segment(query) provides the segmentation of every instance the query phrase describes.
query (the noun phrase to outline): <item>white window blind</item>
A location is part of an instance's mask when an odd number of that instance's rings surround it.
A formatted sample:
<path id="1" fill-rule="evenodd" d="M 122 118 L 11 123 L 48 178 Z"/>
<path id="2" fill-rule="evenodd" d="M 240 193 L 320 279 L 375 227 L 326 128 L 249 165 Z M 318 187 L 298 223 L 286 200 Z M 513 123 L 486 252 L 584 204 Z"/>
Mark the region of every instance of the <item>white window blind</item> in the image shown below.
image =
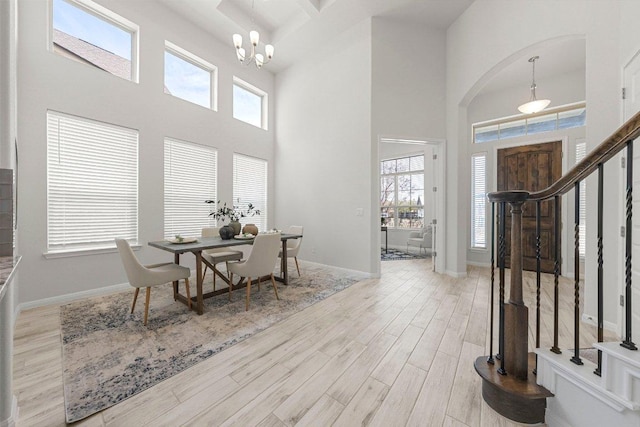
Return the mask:
<path id="1" fill-rule="evenodd" d="M 114 246 L 113 239 L 117 237 L 135 241 L 138 237 L 138 131 L 109 124 L 49 111 L 47 115 L 47 167 L 48 251 Z"/>
<path id="2" fill-rule="evenodd" d="M 255 208 L 261 211 L 261 215 L 251 216 L 240 218 L 240 222 L 244 225 L 248 223 L 252 223 L 256 225 L 260 231 L 267 230 L 267 178 L 268 166 L 267 161 L 234 153 L 233 164 L 233 205 L 238 207 L 241 211 L 246 212 L 249 203 L 252 203 Z"/>
<path id="3" fill-rule="evenodd" d="M 486 153 L 472 154 L 472 177 L 471 224 L 471 248 L 486 248 L 486 157 Z"/>
<path id="4" fill-rule="evenodd" d="M 584 180 L 580 182 L 579 189 L 580 193 L 579 216 L 579 253 L 580 257 L 585 257 L 586 239 L 586 181 Z M 586 156 L 586 142 L 576 143 L 576 164 L 583 160 Z"/>
<path id="5" fill-rule="evenodd" d="M 165 238 L 174 238 L 175 234 L 185 237 L 193 237 L 200 236 L 202 228 L 215 226 L 215 220 L 208 214 L 214 210 L 215 204 L 205 204 L 205 200 L 216 200 L 217 194 L 217 151 L 213 148 L 177 140 L 166 138 L 164 144 L 164 230 Z"/>

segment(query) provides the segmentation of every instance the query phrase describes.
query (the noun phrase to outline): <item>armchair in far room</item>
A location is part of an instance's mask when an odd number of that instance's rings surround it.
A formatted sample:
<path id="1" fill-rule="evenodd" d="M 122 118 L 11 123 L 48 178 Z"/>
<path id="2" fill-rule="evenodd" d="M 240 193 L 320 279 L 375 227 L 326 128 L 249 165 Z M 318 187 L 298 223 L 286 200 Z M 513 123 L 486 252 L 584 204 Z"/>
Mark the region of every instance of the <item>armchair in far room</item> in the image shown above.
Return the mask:
<path id="1" fill-rule="evenodd" d="M 407 253 L 409 253 L 409 246 L 418 246 L 421 255 L 423 249 L 425 250 L 425 254 L 433 249 L 433 230 L 431 225 L 427 225 L 423 230 L 411 232 L 407 241 Z"/>

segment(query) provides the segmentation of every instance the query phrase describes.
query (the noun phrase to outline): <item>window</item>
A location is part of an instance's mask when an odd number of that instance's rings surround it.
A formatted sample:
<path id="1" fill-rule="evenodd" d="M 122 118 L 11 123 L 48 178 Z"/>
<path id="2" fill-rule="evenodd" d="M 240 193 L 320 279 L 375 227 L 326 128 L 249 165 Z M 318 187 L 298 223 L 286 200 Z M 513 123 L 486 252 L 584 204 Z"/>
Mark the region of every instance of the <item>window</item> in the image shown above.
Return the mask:
<path id="1" fill-rule="evenodd" d="M 114 245 L 113 239 L 117 237 L 135 241 L 138 237 L 138 131 L 61 113 L 49 111 L 47 115 L 47 178 L 48 250 L 51 252 L 85 248 L 110 247 Z"/>
<path id="2" fill-rule="evenodd" d="M 178 234 L 184 237 L 191 237 L 200 236 L 203 227 L 214 227 L 216 223 L 215 219 L 209 215 L 213 205 L 206 204 L 204 200 L 217 200 L 217 151 L 209 147 L 166 138 L 164 144 L 164 232 L 165 238 L 173 238 Z"/>
<path id="3" fill-rule="evenodd" d="M 505 139 L 545 132 L 576 127 L 585 126 L 586 122 L 586 105 L 582 103 L 560 107 L 529 115 L 523 115 L 474 124 L 473 131 L 474 143 L 480 143 Z"/>
<path id="4" fill-rule="evenodd" d="M 472 154 L 471 161 L 472 175 L 471 190 L 471 248 L 486 249 L 487 245 L 486 236 L 486 153 Z"/>
<path id="5" fill-rule="evenodd" d="M 402 228 L 406 229 L 424 227 L 424 155 L 418 155 L 407 157 L 391 159 L 381 161 L 381 195 L 380 199 L 381 215 L 385 220 L 388 227 Z"/>
<path id="6" fill-rule="evenodd" d="M 240 218 L 240 222 L 244 225 L 248 223 L 253 223 L 262 231 L 267 230 L 267 161 L 234 153 L 233 162 L 233 205 L 237 207 L 242 211 L 246 212 L 249 203 L 253 203 L 254 208 L 261 211 L 261 215 L 252 216 Z"/>
<path id="7" fill-rule="evenodd" d="M 217 111 L 216 98 L 217 74 L 217 68 L 211 64 L 169 42 L 165 42 L 165 51 L 164 92 L 185 100 L 203 106 Z"/>
<path id="8" fill-rule="evenodd" d="M 138 26 L 105 8 L 89 0 L 53 0 L 52 27 L 52 50 L 61 55 L 76 61 L 87 64 L 109 73 L 128 80 L 137 81 L 137 42 Z"/>
<path id="9" fill-rule="evenodd" d="M 267 128 L 267 112 L 268 98 L 267 93 L 235 77 L 234 76 L 233 93 L 233 117 L 237 119 L 266 130 Z"/>
<path id="10" fill-rule="evenodd" d="M 579 185 L 580 199 L 579 210 L 579 254 L 584 259 L 586 250 L 586 181 L 582 180 Z M 583 160 L 586 156 L 586 142 L 580 142 L 576 144 L 576 164 Z"/>

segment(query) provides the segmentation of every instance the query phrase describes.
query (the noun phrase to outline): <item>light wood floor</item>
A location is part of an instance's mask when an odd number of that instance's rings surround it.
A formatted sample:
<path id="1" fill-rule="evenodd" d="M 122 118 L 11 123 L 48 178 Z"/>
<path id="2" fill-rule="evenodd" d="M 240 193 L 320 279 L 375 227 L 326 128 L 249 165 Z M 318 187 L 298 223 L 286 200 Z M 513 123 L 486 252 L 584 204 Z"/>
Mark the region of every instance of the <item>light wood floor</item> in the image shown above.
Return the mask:
<path id="1" fill-rule="evenodd" d="M 416 260 L 382 262 L 382 278 L 365 280 L 220 353 L 140 394 L 76 424 L 80 426 L 175 426 L 179 425 L 298 426 L 515 426 L 497 414 L 482 401 L 480 380 L 473 367 L 474 358 L 488 353 L 489 269 L 471 267 L 467 278 L 457 279 L 432 273 L 430 261 Z M 59 306 L 50 306 L 22 312 L 15 327 L 14 391 L 18 398 L 20 411 L 18 426 L 64 426 Z M 550 341 L 551 278 L 546 277 L 543 287 L 543 347 Z M 573 311 L 561 315 L 561 348 L 570 348 Z M 593 328 L 582 325 L 582 347 L 595 342 Z M 563 306 L 569 308 L 573 293 L 570 281 L 563 281 Z M 528 300 L 533 301 L 532 275 L 527 275 L 524 282 Z M 535 323 L 530 323 L 530 339 L 534 337 Z M 536 308 L 529 304 L 532 314 Z"/>

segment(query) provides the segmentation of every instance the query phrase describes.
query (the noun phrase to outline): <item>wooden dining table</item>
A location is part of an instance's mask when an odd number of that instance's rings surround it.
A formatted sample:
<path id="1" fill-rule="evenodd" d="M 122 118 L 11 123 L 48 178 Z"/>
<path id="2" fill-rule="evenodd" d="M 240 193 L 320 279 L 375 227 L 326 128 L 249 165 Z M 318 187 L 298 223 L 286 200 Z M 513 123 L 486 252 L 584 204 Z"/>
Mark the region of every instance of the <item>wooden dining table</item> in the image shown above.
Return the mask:
<path id="1" fill-rule="evenodd" d="M 230 285 L 229 279 L 212 265 L 202 258 L 202 252 L 206 250 L 251 244 L 253 243 L 253 239 L 234 239 L 224 240 L 219 237 L 198 237 L 197 241 L 189 243 L 172 243 L 166 240 L 148 242 L 148 245 L 174 254 L 174 263 L 180 264 L 180 255 L 186 253 L 191 253 L 195 256 L 196 262 L 196 275 L 197 291 L 196 296 L 191 297 L 193 309 L 201 316 L 204 311 L 204 299 L 212 297 L 228 292 L 227 288 L 215 290 L 211 292 L 203 293 L 203 282 L 202 265 L 204 263 L 228 285 Z M 281 267 L 282 277 L 274 276 L 274 279 L 288 286 L 287 251 L 287 240 L 302 238 L 302 234 L 297 234 L 281 233 L 282 246 Z M 178 282 L 173 282 L 174 298 L 184 304 L 189 305 L 187 297 L 181 294 L 178 289 Z M 233 285 L 233 290 L 247 286 L 244 280 L 239 283 Z"/>

